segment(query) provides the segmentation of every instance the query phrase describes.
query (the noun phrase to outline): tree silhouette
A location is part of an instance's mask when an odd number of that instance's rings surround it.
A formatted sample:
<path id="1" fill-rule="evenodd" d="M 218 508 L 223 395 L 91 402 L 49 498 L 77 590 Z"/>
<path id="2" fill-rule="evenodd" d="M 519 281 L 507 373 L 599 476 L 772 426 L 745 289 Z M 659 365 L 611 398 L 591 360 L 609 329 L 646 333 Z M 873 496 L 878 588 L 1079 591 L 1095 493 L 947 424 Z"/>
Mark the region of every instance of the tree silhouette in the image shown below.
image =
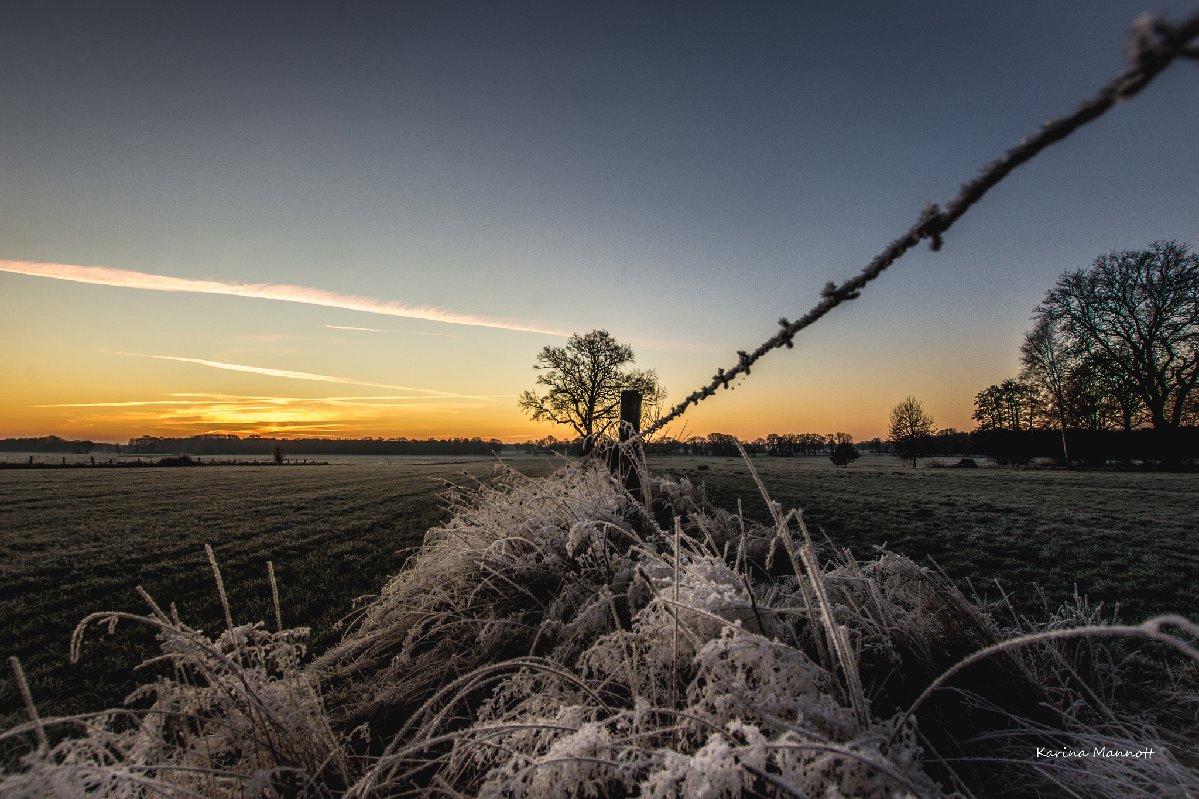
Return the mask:
<path id="1" fill-rule="evenodd" d="M 622 390 L 639 390 L 643 394 L 643 415 L 656 415 L 664 396 L 655 371 L 629 368 L 635 360 L 632 348 L 615 340 L 606 330 L 595 330 L 583 335 L 573 334 L 564 347 L 545 347 L 538 355 L 533 369 L 539 372 L 536 383 L 546 388 L 544 393 L 522 392 L 518 405 L 535 421 L 547 421 L 571 427 L 584 441 L 584 453 L 590 452 L 599 436 L 609 434 L 619 419 L 620 394 Z"/>
<path id="2" fill-rule="evenodd" d="M 923 453 L 934 430 L 934 421 L 916 398 L 909 396 L 892 408 L 890 415 L 889 434 L 897 455 L 912 459 L 913 469 L 916 465 L 917 457 Z"/>
<path id="3" fill-rule="evenodd" d="M 1038 309 L 1033 318 L 1034 327 L 1026 333 L 1021 349 L 1022 372 L 1021 379 L 1037 393 L 1046 407 L 1047 416 L 1053 419 L 1061 434 L 1063 463 L 1070 462 L 1067 431 L 1074 423 L 1074 397 L 1077 386 L 1076 376 L 1079 368 L 1078 359 L 1059 327 L 1048 313 Z"/>
<path id="4" fill-rule="evenodd" d="M 860 454 L 853 444 L 848 442 L 843 442 L 836 445 L 829 459 L 837 466 L 845 467 L 851 462 L 859 458 Z"/>
<path id="5" fill-rule="evenodd" d="M 1126 429 L 1134 424 L 1141 407 L 1155 429 L 1176 429 L 1186 420 L 1199 376 L 1199 256 L 1190 252 L 1187 244 L 1156 242 L 1145 250 L 1114 252 L 1096 258 L 1090 269 L 1066 272 L 1050 290 L 1034 315 L 1036 326 L 1023 347 L 1025 365 L 1043 369 L 1045 342 L 1056 344 L 1055 353 L 1066 379 L 1072 370 L 1088 370 L 1075 378 L 1075 384 L 1103 389 L 1092 413 L 1111 413 Z M 1060 384 L 1068 389 L 1068 378 Z"/>
<path id="6" fill-rule="evenodd" d="M 1028 384 L 1008 378 L 999 384 L 992 385 L 977 394 L 975 400 L 975 408 L 972 418 L 977 421 L 980 430 L 1004 430 L 1017 431 L 1033 429 L 1039 419 L 1041 410 L 1036 391 Z"/>

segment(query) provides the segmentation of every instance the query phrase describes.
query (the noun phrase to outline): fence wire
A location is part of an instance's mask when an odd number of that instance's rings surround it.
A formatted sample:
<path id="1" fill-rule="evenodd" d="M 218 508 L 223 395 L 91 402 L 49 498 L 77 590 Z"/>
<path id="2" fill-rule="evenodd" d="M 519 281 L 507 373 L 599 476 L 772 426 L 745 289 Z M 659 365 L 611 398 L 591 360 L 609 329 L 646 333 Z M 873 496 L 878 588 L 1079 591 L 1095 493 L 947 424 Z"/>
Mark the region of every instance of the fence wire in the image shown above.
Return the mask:
<path id="1" fill-rule="evenodd" d="M 1178 57 L 1199 60 L 1199 48 L 1191 43 L 1199 37 L 1199 11 L 1179 24 L 1171 24 L 1159 17 L 1145 14 L 1134 22 L 1129 32 L 1128 55 L 1131 66 L 1067 115 L 1049 120 L 1037 132 L 1008 150 L 1003 156 L 984 167 L 976 178 L 962 185 L 956 197 L 943 209 L 934 203 L 925 207 L 916 222 L 882 251 L 858 274 L 840 284 L 831 281 L 825 285 L 818 303 L 798 320 L 779 319 L 780 329 L 752 352 L 738 351 L 738 362 L 728 369 L 720 368 L 708 384 L 696 390 L 642 432 L 641 437 L 649 436 L 680 417 L 692 406 L 715 394 L 720 387 L 728 388 L 731 381 L 741 375 L 749 375 L 751 367 L 769 352 L 782 347 L 792 348 L 795 336 L 841 304 L 859 297 L 862 289 L 918 243 L 927 238 L 933 251 L 940 251 L 944 233 L 988 192 L 1016 168 L 1103 114 L 1119 102 L 1134 97 Z"/>

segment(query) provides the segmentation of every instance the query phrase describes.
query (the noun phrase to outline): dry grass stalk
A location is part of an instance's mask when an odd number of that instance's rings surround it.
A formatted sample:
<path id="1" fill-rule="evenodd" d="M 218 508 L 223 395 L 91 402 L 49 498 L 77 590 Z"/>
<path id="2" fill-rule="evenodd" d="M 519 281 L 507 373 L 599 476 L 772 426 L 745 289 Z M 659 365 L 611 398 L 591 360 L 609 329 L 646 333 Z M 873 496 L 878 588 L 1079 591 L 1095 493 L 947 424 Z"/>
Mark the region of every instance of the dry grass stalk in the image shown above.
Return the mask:
<path id="1" fill-rule="evenodd" d="M 268 579 L 271 591 L 273 611 L 274 611 L 276 630 L 282 631 L 283 627 L 279 593 L 273 563 L 273 561 L 268 560 L 267 565 Z"/>
<path id="2" fill-rule="evenodd" d="M 34 703 L 29 686 L 19 659 L 15 656 L 10 656 L 9 662 L 19 691 L 25 706 L 26 712 L 34 729 L 38 743 L 38 750 L 43 751 L 48 750 L 48 741 L 42 721 Z"/>

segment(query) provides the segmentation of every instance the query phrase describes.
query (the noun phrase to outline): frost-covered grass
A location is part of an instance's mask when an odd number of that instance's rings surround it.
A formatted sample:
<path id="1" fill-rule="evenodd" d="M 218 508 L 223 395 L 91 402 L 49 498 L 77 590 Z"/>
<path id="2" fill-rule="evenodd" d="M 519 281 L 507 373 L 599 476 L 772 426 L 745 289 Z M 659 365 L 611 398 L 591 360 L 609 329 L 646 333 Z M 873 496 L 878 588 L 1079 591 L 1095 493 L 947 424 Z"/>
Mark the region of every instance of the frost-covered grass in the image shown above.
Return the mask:
<path id="1" fill-rule="evenodd" d="M 1072 600 L 1076 590 L 1111 613 L 1119 602 L 1121 620 L 1137 621 L 1155 613 L 1178 612 L 1199 618 L 1199 479 L 1199 473 L 1126 472 L 1007 468 L 953 469 L 911 468 L 892 456 L 866 456 L 844 469 L 833 467 L 826 457 L 756 458 L 752 460 L 773 497 L 788 507 L 802 507 L 817 540 L 827 537 L 859 558 L 870 558 L 876 547 L 884 547 L 928 566 L 932 558 L 964 592 L 1000 598 L 995 579 L 1021 612 L 1044 617 L 1043 590 L 1050 610 Z M 649 461 L 653 472 L 684 477 L 704 486 L 714 505 L 735 509 L 739 500 L 747 516 L 765 522 L 769 516 L 744 463 L 737 458 L 662 458 Z"/>
<path id="2" fill-rule="evenodd" d="M 1199 790 L 1199 774 L 1179 761 L 1185 743 L 1172 727 L 1180 708 L 1195 708 L 1195 627 L 1180 618 L 1117 631 L 1154 645 L 1173 664 L 1165 710 L 1141 701 L 1135 716 L 1122 707 L 1122 667 L 1135 645 L 1089 626 L 1074 634 L 1065 628 L 1098 622 L 1081 603 L 1023 630 L 965 598 L 949 581 L 901 556 L 886 553 L 865 563 L 813 543 L 800 516 L 771 503 L 767 525 L 706 505 L 688 482 L 652 481 L 650 504 L 624 493 L 602 469 L 580 463 L 542 480 L 510 475 L 502 484 L 459 496 L 451 520 L 429 531 L 423 549 L 387 585 L 343 641 L 307 666 L 299 665 L 301 631 L 232 626 L 213 641 L 153 605 L 142 622 L 158 632 L 169 667 L 152 687 L 153 703 L 127 715 L 62 721 L 76 733 L 56 743 L 54 722 L 46 719 L 9 734 L 37 747 L 0 786 L 6 796 L 70 795 L 82 783 L 100 795 L 211 795 L 339 796 L 861 796 L 1015 795 L 1110 796 L 1186 795 Z M 1155 757 L 1036 757 L 1037 749 L 1152 751 Z"/>
<path id="3" fill-rule="evenodd" d="M 272 614 L 264 564 L 271 559 L 277 567 L 286 623 L 313 628 L 312 648 L 321 650 L 339 638 L 333 625 L 351 610 L 356 597 L 376 594 L 385 580 L 396 573 L 429 528 L 449 516 L 439 497 L 447 481 L 462 482 L 491 474 L 494 458 L 432 458 L 408 464 L 282 468 L 11 470 L 0 473 L 0 661 L 18 655 L 46 713 L 74 713 L 118 703 L 136 684 L 132 668 L 154 650 L 154 636 L 127 628 L 121 636 L 93 638 L 80 664 L 68 664 L 68 644 L 72 629 L 85 614 L 101 610 L 144 611 L 134 589 L 140 583 L 152 594 L 174 602 L 191 625 L 210 631 L 223 623 L 202 547 L 211 543 L 222 563 L 237 619 L 267 619 Z M 25 717 L 14 684 L 4 674 L 0 676 L 0 729 Z M 555 461 L 525 457 L 516 464 L 524 471 L 546 474 Z"/>

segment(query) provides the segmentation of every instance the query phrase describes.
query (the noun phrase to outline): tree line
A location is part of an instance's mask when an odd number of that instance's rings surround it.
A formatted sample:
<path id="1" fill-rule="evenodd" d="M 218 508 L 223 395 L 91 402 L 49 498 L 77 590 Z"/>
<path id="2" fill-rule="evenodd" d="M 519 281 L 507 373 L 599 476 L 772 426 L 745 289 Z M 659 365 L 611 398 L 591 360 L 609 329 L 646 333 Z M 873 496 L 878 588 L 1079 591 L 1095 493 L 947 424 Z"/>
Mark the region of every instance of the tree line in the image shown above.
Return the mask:
<path id="1" fill-rule="evenodd" d="M 821 434 L 817 433 L 783 434 L 774 433 L 751 440 L 742 440 L 731 434 L 715 432 L 704 436 L 695 435 L 681 440 L 671 437 L 656 437 L 643 443 L 644 452 L 651 455 L 702 456 L 733 457 L 739 455 L 738 445 L 750 455 L 786 456 L 805 456 L 830 455 L 840 446 L 854 446 L 854 436 L 842 432 Z M 565 454 L 583 454 L 584 438 L 580 436 L 569 440 L 560 440 L 551 435 L 512 446 L 528 452 L 557 452 Z M 881 439 L 876 438 L 859 446 L 881 453 L 888 447 Z"/>
<path id="2" fill-rule="evenodd" d="M 682 455 L 738 456 L 738 441 L 746 452 L 752 455 L 764 455 L 785 457 L 803 455 L 810 456 L 831 454 L 839 444 L 853 444 L 853 436 L 842 432 L 830 433 L 771 433 L 766 436 L 741 442 L 733 435 L 722 433 L 713 433 L 706 436 L 694 436 L 681 440 L 668 437 L 653 440 L 644 445 L 649 454 Z"/>
<path id="3" fill-rule="evenodd" d="M 486 455 L 500 450 L 503 445 L 498 439 L 464 438 L 432 439 L 385 438 L 341 439 L 311 438 L 279 439 L 252 435 L 244 438 L 231 434 L 207 434 L 183 438 L 169 438 L 146 436 L 131 439 L 123 449 L 128 452 L 138 454 L 170 454 L 185 453 L 198 456 L 211 455 L 275 455 L 276 449 L 286 455 Z"/>
<path id="4" fill-rule="evenodd" d="M 7 452 L 36 452 L 89 453 L 98 448 L 102 449 L 111 445 L 98 444 L 89 440 L 68 440 L 55 435 L 49 436 L 0 439 L 0 451 Z"/>

